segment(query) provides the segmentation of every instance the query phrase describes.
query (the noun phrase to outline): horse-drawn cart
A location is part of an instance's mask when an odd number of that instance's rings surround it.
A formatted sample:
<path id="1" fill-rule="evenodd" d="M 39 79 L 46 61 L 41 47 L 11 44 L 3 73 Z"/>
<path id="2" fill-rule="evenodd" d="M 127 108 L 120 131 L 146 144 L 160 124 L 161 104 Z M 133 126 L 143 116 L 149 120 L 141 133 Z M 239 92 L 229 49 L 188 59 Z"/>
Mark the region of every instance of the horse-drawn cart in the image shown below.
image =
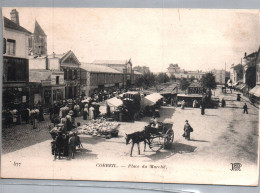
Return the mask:
<path id="1" fill-rule="evenodd" d="M 174 138 L 174 133 L 173 128 L 172 130 L 173 124 L 171 123 L 166 123 L 158 122 L 159 128 L 154 128 L 150 126 L 147 126 L 146 128 L 148 133 L 150 133 L 150 146 L 149 144 L 150 149 L 154 151 L 158 151 L 163 148 L 166 149 L 170 147 L 173 142 Z"/>

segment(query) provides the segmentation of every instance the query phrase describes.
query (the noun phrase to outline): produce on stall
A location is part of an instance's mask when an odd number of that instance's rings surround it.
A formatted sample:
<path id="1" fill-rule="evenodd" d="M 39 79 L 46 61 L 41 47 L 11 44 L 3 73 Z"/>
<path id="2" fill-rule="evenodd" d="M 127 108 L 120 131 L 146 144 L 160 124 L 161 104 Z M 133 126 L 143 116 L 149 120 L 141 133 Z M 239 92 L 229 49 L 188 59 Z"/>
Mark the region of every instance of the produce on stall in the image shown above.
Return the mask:
<path id="1" fill-rule="evenodd" d="M 104 137 L 108 138 L 113 137 L 117 137 L 118 135 L 119 130 L 118 129 L 120 124 L 116 122 L 109 122 L 104 119 L 95 119 L 97 120 L 93 120 L 88 123 L 78 127 L 73 130 L 74 131 L 75 131 L 79 134 L 96 136 L 100 137 Z"/>

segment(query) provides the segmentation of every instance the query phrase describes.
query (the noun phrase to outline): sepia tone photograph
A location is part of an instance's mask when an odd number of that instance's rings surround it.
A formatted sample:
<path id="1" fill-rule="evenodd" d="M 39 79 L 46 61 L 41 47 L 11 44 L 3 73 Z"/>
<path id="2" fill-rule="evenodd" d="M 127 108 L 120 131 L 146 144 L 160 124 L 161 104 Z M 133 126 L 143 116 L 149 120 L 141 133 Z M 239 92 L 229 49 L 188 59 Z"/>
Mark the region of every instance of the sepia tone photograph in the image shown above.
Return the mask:
<path id="1" fill-rule="evenodd" d="M 260 19 L 259 10 L 184 9 L 103 8 L 66 8 L 6 7 L 2 9 L 3 43 L 2 88 L 1 178 L 109 181 L 171 183 L 229 185 L 258 186 L 259 170 L 259 113 L 260 91 Z"/>

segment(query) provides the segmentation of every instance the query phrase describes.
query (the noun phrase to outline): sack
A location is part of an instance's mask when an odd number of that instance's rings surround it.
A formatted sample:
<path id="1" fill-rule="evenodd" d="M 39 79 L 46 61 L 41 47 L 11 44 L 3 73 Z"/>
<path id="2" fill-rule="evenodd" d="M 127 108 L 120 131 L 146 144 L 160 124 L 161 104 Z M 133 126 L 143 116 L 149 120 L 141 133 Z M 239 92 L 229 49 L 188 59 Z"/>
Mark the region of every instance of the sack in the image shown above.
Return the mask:
<path id="1" fill-rule="evenodd" d="M 190 132 L 193 132 L 193 128 L 191 126 L 190 128 Z"/>
<path id="2" fill-rule="evenodd" d="M 185 133 L 181 136 L 186 137 Z"/>

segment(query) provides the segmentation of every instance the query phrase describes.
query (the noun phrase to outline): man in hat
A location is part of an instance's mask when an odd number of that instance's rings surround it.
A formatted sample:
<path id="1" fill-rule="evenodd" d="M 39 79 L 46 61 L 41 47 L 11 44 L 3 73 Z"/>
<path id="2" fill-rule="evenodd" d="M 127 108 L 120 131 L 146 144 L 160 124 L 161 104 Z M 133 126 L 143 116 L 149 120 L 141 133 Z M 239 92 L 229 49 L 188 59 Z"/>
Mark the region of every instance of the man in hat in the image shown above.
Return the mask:
<path id="1" fill-rule="evenodd" d="M 188 120 L 186 120 L 185 123 L 184 127 L 184 131 L 183 138 L 184 136 L 186 140 L 190 140 L 190 132 L 193 132 L 193 129 L 188 122 Z"/>

